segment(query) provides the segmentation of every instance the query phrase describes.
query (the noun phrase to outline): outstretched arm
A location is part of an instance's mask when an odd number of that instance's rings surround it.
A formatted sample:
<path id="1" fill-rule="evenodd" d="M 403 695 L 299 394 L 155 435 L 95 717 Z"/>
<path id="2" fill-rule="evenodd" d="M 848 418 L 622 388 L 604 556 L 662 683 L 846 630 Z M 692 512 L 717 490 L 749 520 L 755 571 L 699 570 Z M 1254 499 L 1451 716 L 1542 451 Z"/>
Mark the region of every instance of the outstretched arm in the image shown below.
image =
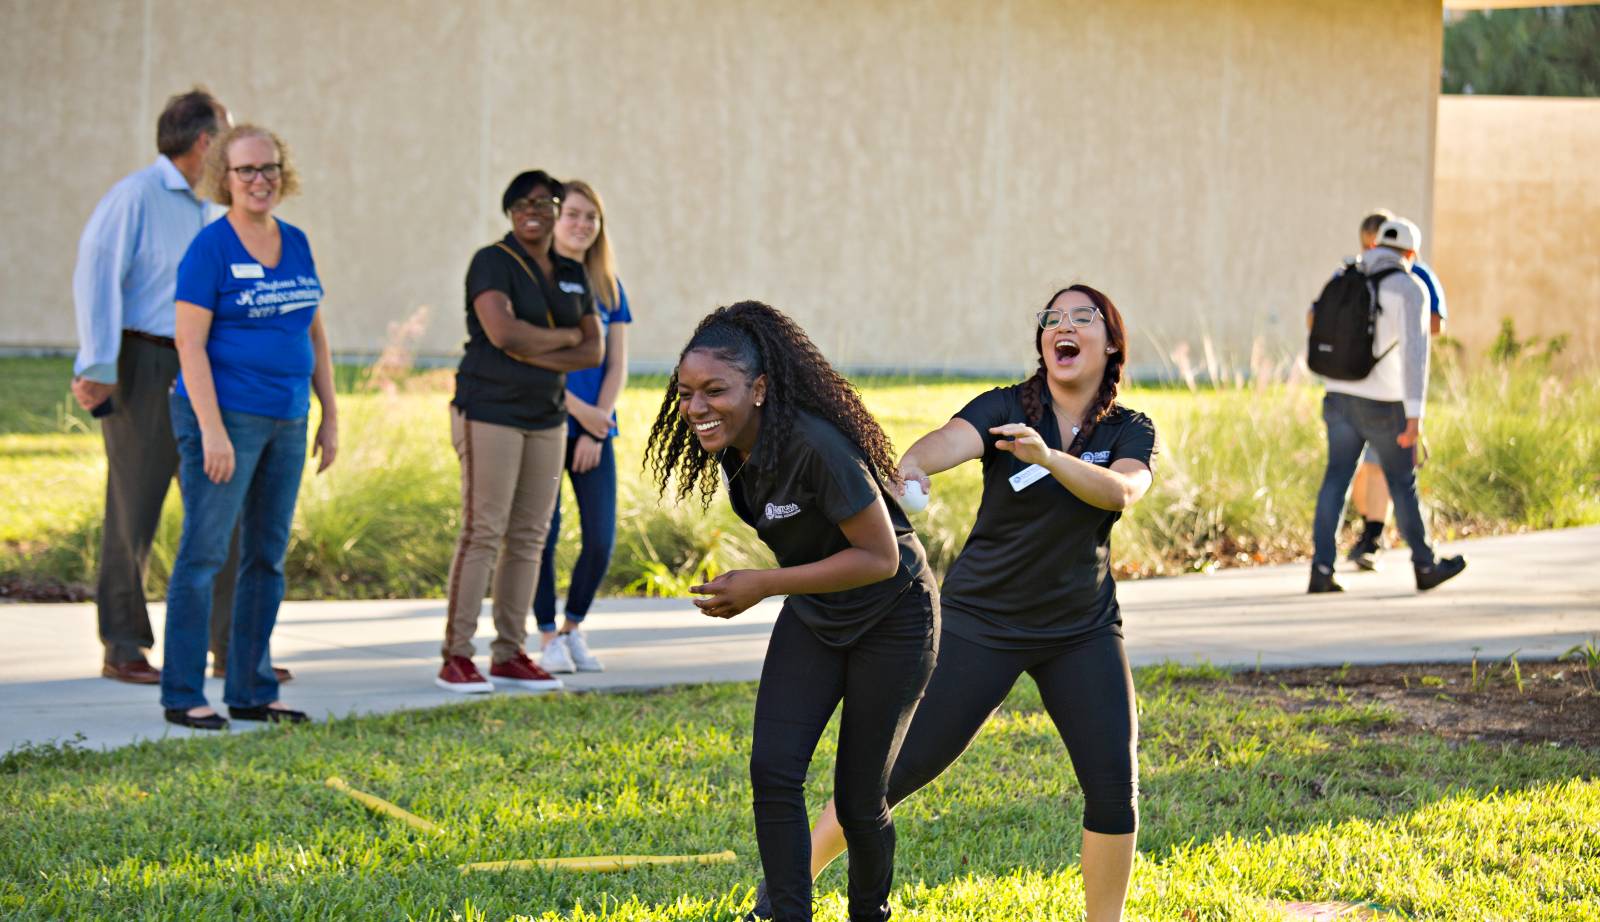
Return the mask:
<path id="1" fill-rule="evenodd" d="M 952 418 L 941 428 L 925 435 L 912 445 L 903 455 L 898 468 L 902 480 L 915 480 L 920 482 L 925 492 L 929 491 L 931 475 L 953 468 L 964 462 L 981 458 L 984 450 L 983 438 L 971 423 L 962 418 Z"/>
<path id="2" fill-rule="evenodd" d="M 1034 429 L 1022 424 L 1008 424 L 992 428 L 990 433 L 999 437 L 995 444 L 999 450 L 1010 452 L 1025 463 L 1038 464 L 1047 469 L 1055 479 L 1081 500 L 1094 507 L 1110 511 L 1121 511 L 1130 507 L 1145 495 L 1152 483 L 1152 474 L 1147 464 L 1131 458 L 1120 458 L 1106 468 L 1084 461 L 1065 452 L 1051 449 Z"/>

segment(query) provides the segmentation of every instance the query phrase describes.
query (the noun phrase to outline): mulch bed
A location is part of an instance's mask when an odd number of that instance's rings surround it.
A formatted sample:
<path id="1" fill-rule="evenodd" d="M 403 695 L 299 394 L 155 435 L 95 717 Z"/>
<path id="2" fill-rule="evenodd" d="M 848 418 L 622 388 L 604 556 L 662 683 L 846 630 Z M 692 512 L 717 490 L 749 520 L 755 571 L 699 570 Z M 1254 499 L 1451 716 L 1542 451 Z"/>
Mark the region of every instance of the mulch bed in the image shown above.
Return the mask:
<path id="1" fill-rule="evenodd" d="M 1600 669 L 1589 672 L 1582 661 L 1572 660 L 1519 662 L 1513 668 L 1511 660 L 1479 661 L 1475 674 L 1471 664 L 1405 664 L 1291 669 L 1236 673 L 1232 685 L 1252 695 L 1270 698 L 1288 709 L 1310 706 L 1324 691 L 1330 699 L 1342 690 L 1354 704 L 1379 703 L 1400 714 L 1408 732 L 1417 729 L 1453 741 L 1479 740 L 1561 745 L 1600 749 L 1600 695 L 1594 688 L 1600 681 Z"/>
<path id="2" fill-rule="evenodd" d="M 50 579 L 42 579 L 17 573 L 2 573 L 0 577 L 0 603 L 11 602 L 83 602 L 94 598 L 90 587 L 82 584 L 66 583 Z"/>

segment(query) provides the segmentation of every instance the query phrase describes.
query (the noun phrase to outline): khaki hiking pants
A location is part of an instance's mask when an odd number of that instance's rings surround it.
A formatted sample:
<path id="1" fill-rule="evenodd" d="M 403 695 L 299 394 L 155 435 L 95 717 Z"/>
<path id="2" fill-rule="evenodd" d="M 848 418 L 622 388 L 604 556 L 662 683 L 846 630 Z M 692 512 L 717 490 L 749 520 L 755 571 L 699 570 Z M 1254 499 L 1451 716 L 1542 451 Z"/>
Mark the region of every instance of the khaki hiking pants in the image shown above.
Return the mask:
<path id="1" fill-rule="evenodd" d="M 502 663 L 522 652 L 542 552 L 559 492 L 567 430 L 565 424 L 535 431 L 466 419 L 458 407 L 450 406 L 452 441 L 461 464 L 463 509 L 462 528 L 450 571 L 446 630 L 442 652 L 444 656 L 474 656 L 473 640 L 485 595 L 493 575 L 493 619 L 497 635 L 491 646 L 493 662 Z"/>

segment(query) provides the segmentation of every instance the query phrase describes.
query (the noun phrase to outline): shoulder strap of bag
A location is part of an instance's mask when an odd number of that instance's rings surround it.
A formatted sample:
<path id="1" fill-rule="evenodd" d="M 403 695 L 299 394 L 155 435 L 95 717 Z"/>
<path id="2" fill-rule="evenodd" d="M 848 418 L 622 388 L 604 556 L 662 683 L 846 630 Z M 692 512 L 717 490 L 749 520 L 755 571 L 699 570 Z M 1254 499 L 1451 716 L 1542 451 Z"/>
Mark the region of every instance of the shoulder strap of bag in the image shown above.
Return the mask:
<path id="1" fill-rule="evenodd" d="M 548 303 L 549 297 L 544 285 L 523 258 L 514 250 L 501 241 L 494 245 L 511 256 L 540 290 L 546 294 L 546 301 L 547 326 L 551 328 L 555 327 L 553 316 Z"/>
<path id="2" fill-rule="evenodd" d="M 1367 280 L 1372 292 L 1372 304 L 1376 312 L 1382 312 L 1382 307 L 1378 300 L 1380 291 L 1379 286 L 1382 280 L 1393 274 L 1404 271 L 1400 268 L 1391 266 L 1369 276 Z M 1398 345 L 1398 339 L 1387 347 L 1384 351 L 1374 358 L 1374 364 L 1386 358 Z"/>

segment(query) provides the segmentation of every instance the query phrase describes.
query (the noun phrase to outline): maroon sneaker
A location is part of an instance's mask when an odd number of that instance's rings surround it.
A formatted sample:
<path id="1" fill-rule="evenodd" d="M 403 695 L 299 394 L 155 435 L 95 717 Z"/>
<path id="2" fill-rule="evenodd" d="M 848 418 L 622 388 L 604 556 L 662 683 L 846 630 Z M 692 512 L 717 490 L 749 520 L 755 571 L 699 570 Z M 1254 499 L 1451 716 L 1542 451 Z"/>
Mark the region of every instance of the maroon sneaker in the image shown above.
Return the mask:
<path id="1" fill-rule="evenodd" d="M 470 658 L 463 656 L 452 656 L 447 658 L 435 681 L 436 685 L 450 691 L 463 694 L 488 693 L 494 690 L 493 684 L 482 676 Z"/>
<path id="2" fill-rule="evenodd" d="M 102 672 L 103 677 L 130 684 L 149 685 L 159 684 L 161 677 L 160 671 L 152 666 L 144 658 L 121 663 L 112 663 L 108 661 L 103 663 Z"/>
<path id="3" fill-rule="evenodd" d="M 492 665 L 490 672 L 491 677 L 531 690 L 540 691 L 560 690 L 564 684 L 531 660 L 526 653 L 519 651 L 513 659 Z"/>

